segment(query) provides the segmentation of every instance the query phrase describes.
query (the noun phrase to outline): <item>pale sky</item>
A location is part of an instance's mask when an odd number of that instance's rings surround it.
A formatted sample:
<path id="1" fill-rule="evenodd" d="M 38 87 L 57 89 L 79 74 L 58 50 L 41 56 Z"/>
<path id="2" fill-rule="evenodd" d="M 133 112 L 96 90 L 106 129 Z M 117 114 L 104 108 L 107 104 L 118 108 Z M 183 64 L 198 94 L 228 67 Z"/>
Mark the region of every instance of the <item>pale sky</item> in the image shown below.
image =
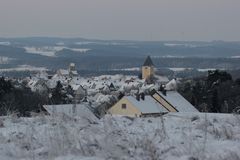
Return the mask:
<path id="1" fill-rule="evenodd" d="M 209 41 L 214 40 L 240 41 L 240 0 L 0 0 L 0 37 L 19 37 L 38 36 L 75 37 L 107 39 L 142 40 L 205 40 Z"/>

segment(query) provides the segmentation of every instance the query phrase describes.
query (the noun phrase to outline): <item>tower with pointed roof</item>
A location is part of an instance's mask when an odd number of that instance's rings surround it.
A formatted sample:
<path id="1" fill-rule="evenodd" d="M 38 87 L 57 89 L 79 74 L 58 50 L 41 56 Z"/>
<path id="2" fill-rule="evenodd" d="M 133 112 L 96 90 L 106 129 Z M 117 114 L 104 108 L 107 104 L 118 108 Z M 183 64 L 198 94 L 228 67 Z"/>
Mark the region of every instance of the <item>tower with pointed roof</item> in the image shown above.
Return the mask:
<path id="1" fill-rule="evenodd" d="M 145 80 L 153 76 L 154 76 L 154 65 L 150 57 L 151 56 L 148 56 L 145 61 L 142 67 L 142 79 L 146 79 Z"/>

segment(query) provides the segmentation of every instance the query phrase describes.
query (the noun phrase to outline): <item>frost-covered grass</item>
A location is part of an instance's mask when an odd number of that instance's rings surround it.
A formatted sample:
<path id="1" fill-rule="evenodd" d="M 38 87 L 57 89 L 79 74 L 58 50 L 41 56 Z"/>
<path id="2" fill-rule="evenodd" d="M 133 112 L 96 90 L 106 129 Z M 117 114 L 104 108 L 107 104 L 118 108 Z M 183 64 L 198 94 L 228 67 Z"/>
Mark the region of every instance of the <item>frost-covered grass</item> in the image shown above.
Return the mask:
<path id="1" fill-rule="evenodd" d="M 105 116 L 103 119 L 99 120 L 90 117 L 86 118 L 77 117 L 73 118 L 65 116 L 47 116 L 41 115 L 30 118 L 18 118 L 14 116 L 0 117 L 0 146 L 0 154 L 1 160 L 34 159 L 38 160 L 53 159 L 59 160 L 96 159 L 124 159 L 129 160 L 142 159 L 146 160 L 163 159 L 172 160 L 179 159 L 183 160 L 196 159 L 211 160 L 209 159 L 221 160 L 225 159 L 232 160 L 240 159 L 239 147 L 240 149 L 240 117 L 235 115 L 225 114 L 205 114 L 199 113 L 189 114 L 171 113 L 161 117 L 151 118 L 134 118 Z"/>

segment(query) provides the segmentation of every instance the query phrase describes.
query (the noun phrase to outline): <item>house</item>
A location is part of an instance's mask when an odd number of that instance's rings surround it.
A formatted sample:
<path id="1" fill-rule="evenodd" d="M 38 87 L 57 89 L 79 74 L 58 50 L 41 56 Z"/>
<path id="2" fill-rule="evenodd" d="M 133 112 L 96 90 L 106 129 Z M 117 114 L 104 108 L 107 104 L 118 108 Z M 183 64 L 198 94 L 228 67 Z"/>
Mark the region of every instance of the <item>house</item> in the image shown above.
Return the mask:
<path id="1" fill-rule="evenodd" d="M 78 73 L 75 68 L 75 64 L 74 63 L 70 63 L 69 66 L 68 70 L 64 69 L 60 69 L 57 71 L 57 75 L 61 77 L 71 77 L 78 76 Z"/>
<path id="2" fill-rule="evenodd" d="M 74 92 L 76 102 L 78 103 L 82 100 L 87 96 L 87 90 L 86 90 L 80 85 L 71 84 L 70 86 L 71 86 Z"/>
<path id="3" fill-rule="evenodd" d="M 142 67 L 142 79 L 145 79 L 146 80 L 154 76 L 154 65 L 150 57 L 151 56 L 148 56 L 145 61 Z"/>
<path id="4" fill-rule="evenodd" d="M 154 88 L 151 92 L 151 95 L 146 95 L 146 96 L 142 93 L 135 97 L 131 96 L 124 96 L 115 104 L 108 110 L 108 113 L 112 115 L 118 115 L 134 117 L 141 117 L 159 115 L 164 114 L 170 112 L 200 112 L 192 105 L 182 96 L 176 91 L 167 91 L 165 90 L 161 92 L 157 92 Z"/>
<path id="5" fill-rule="evenodd" d="M 173 91 L 168 91 L 164 89 L 164 90 L 157 92 L 156 90 L 152 90 L 151 93 L 152 97 L 157 101 L 165 108 L 170 112 L 200 112 L 190 103 L 180 94 L 176 91 L 172 90 Z"/>
<path id="6" fill-rule="evenodd" d="M 166 109 L 159 103 L 153 98 L 150 95 L 146 96 L 143 94 L 142 94 L 135 97 L 131 96 L 126 96 L 122 97 L 119 101 L 108 110 L 108 113 L 112 115 L 118 115 L 134 117 L 139 117 L 153 115 L 157 115 L 161 114 L 166 113 L 169 111 Z"/>
<path id="7" fill-rule="evenodd" d="M 46 85 L 46 81 L 42 79 L 32 79 L 28 82 L 27 86 L 31 89 L 31 91 L 35 92 L 44 93 L 48 91 L 48 86 Z"/>
<path id="8" fill-rule="evenodd" d="M 75 66 L 75 63 L 70 63 L 68 70 L 70 78 L 71 77 L 73 77 L 78 75 L 78 73 Z"/>
<path id="9" fill-rule="evenodd" d="M 116 91 L 116 89 L 114 85 L 113 84 L 112 82 L 109 86 L 109 90 L 112 91 Z"/>

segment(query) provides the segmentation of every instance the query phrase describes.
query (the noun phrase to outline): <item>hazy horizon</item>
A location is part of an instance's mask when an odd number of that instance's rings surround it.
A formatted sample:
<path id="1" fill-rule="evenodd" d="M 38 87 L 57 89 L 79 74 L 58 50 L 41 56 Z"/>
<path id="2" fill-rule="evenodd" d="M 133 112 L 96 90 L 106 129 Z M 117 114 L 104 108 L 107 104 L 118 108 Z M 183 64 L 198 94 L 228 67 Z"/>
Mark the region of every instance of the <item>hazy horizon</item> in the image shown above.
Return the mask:
<path id="1" fill-rule="evenodd" d="M 240 14 L 240 1 L 236 0 L 204 0 L 200 1 L 184 0 L 147 0 L 133 0 L 129 1 L 125 0 L 120 1 L 112 0 L 67 0 L 44 0 L 40 1 L 26 0 L 7 0 L 9 1 L 0 0 L 0 18 L 1 22 L 0 31 L 0 37 L 49 37 L 72 38 L 100 39 L 103 40 L 127 40 L 150 41 L 211 41 L 215 40 L 232 41 L 240 41 L 240 21 L 237 19 Z"/>

